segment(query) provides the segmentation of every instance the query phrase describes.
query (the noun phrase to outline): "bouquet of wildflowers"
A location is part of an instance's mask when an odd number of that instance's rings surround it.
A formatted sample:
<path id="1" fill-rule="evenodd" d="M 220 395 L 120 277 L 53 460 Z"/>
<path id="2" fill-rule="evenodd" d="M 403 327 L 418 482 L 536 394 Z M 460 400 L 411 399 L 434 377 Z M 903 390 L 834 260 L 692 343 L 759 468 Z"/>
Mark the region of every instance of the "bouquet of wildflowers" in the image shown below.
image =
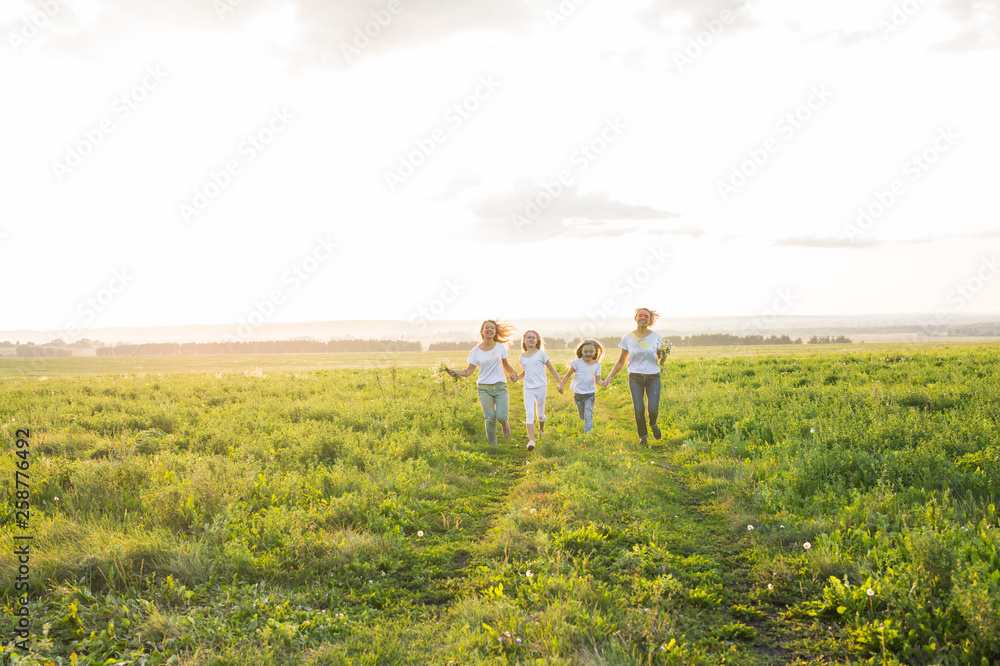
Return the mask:
<path id="1" fill-rule="evenodd" d="M 455 383 L 459 380 L 459 376 L 452 374 L 452 370 L 447 367 L 444 363 L 441 363 L 437 369 L 438 376 L 443 378 L 444 374 L 450 376 Z"/>
<path id="2" fill-rule="evenodd" d="M 662 375 L 664 368 L 665 362 L 672 349 L 673 345 L 668 341 L 664 339 L 661 342 L 658 348 L 659 364 L 660 371 Z"/>

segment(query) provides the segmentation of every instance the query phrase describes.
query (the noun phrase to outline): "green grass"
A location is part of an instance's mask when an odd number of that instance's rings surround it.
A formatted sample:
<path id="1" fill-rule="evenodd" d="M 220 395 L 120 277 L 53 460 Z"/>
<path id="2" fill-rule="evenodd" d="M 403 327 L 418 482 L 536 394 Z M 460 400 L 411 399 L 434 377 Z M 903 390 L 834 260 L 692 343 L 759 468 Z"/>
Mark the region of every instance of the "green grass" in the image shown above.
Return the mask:
<path id="1" fill-rule="evenodd" d="M 515 437 L 494 448 L 486 443 L 473 380 L 452 381 L 429 371 L 440 361 L 460 366 L 466 354 L 332 355 L 225 357 L 52 359 L 42 378 L 21 373 L 25 359 L 4 359 L 0 406 L 5 500 L 0 578 L 4 663 L 288 664 L 563 663 L 567 664 L 988 663 L 1000 659 L 1000 528 L 994 507 L 1000 475 L 998 444 L 1000 357 L 996 345 L 951 345 L 928 349 L 905 346 L 810 346 L 803 350 L 675 350 L 664 373 L 660 441 L 639 448 L 624 376 L 597 396 L 596 431 L 584 437 L 571 396 L 549 392 L 547 433 L 534 453 L 526 453 L 519 386 L 510 390 Z M 17 569 L 12 537 L 31 533 L 31 652 L 16 651 L 12 637 Z M 15 430 L 31 428 L 31 515 L 27 532 L 14 526 Z"/>
<path id="2" fill-rule="evenodd" d="M 0 358 L 0 377 L 39 377 L 111 375 L 129 374 L 222 373 L 292 372 L 301 370 L 350 369 L 397 366 L 402 367 L 427 367 L 437 358 L 466 360 L 468 353 L 397 352 L 391 353 L 282 354 L 227 355 L 133 356 L 44 358 L 39 359 L 17 358 Z"/>

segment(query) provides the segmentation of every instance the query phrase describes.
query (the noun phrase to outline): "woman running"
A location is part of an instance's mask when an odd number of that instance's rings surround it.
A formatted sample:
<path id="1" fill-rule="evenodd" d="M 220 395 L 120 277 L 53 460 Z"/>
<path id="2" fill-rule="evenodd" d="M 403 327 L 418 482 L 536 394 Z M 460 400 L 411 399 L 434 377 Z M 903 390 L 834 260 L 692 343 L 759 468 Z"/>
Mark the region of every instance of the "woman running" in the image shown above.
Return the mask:
<path id="1" fill-rule="evenodd" d="M 603 386 L 609 385 L 613 377 L 627 364 L 630 391 L 633 404 L 640 445 L 646 445 L 648 437 L 647 433 L 646 416 L 648 408 L 649 427 L 655 439 L 660 439 L 661 432 L 657 424 L 661 385 L 659 370 L 659 362 L 664 341 L 661 336 L 650 328 L 659 318 L 658 313 L 648 308 L 636 308 L 635 313 L 636 329 L 623 337 L 619 345 L 621 350 L 620 357 L 612 368 Z M 648 407 L 644 402 L 648 399 Z"/>

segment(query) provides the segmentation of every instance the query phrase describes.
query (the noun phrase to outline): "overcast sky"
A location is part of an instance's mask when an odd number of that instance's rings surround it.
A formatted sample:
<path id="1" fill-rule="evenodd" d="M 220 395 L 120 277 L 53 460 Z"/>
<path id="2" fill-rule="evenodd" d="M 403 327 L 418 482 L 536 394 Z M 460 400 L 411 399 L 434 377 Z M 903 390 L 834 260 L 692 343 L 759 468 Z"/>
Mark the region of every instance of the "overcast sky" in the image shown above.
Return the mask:
<path id="1" fill-rule="evenodd" d="M 637 305 L 655 307 L 664 317 L 931 313 L 942 321 L 959 314 L 1000 311 L 1000 229 L 996 201 L 1000 136 L 1000 3 L 982 0 L 506 0 L 383 0 L 344 2 L 313 0 L 11 0 L 0 5 L 0 85 L 5 92 L 0 207 L 0 265 L 4 266 L 0 330 L 50 330 L 64 338 L 77 327 L 241 323 L 366 319 L 432 319 L 626 316 Z"/>

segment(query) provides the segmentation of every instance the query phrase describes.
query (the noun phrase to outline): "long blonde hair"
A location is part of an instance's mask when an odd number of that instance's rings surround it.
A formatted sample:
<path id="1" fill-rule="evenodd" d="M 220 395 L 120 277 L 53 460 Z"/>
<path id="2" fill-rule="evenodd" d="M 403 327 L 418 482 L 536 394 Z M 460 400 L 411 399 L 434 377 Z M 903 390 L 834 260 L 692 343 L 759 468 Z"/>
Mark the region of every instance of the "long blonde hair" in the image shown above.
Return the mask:
<path id="1" fill-rule="evenodd" d="M 494 339 L 497 343 L 504 344 L 508 343 L 516 330 L 515 326 L 493 319 L 489 319 L 483 321 L 480 327 L 480 331 L 481 339 L 485 340 L 482 331 L 486 323 L 493 323 L 495 327 L 496 331 Z"/>

